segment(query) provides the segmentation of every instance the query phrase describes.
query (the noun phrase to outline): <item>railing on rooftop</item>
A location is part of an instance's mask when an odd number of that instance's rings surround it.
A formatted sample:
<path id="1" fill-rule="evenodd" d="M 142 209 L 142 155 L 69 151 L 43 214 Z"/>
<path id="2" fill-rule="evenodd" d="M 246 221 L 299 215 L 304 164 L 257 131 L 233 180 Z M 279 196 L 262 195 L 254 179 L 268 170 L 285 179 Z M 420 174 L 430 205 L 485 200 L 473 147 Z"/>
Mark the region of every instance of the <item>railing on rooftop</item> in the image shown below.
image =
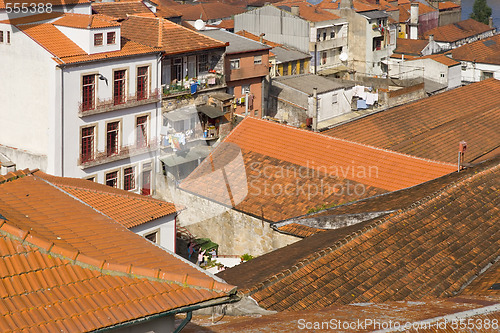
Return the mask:
<path id="1" fill-rule="evenodd" d="M 226 84 L 224 76 L 220 74 L 214 74 L 213 76 L 200 79 L 194 79 L 176 83 L 168 85 L 164 85 L 162 92 L 162 96 L 165 98 L 173 97 L 181 95 L 190 94 L 195 92 L 199 92 L 206 91 L 211 89 L 224 87 Z M 195 83 L 196 88 L 194 91 L 192 87 Z"/>

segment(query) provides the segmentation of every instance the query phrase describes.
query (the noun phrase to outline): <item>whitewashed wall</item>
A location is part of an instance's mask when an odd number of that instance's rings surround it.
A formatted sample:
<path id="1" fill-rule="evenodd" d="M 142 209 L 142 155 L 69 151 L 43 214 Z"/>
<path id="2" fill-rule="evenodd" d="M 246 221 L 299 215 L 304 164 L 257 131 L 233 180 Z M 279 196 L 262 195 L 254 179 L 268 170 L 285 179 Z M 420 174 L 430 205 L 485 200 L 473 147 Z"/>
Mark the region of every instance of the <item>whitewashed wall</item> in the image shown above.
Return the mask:
<path id="1" fill-rule="evenodd" d="M 4 31 L 4 41 L 6 41 L 6 30 L 11 32 L 11 44 L 0 44 L 0 140 L 0 144 L 25 150 L 29 153 L 46 156 L 49 152 L 48 145 L 50 132 L 54 130 L 53 126 L 49 121 L 49 112 L 56 108 L 55 91 L 55 63 L 48 52 L 16 28 L 6 24 L 0 24 L 0 30 Z M 18 161 L 18 167 L 25 168 L 37 167 L 28 159 Z"/>
<path id="2" fill-rule="evenodd" d="M 130 230 L 139 235 L 144 236 L 152 233 L 157 231 L 157 244 L 175 253 L 175 240 L 176 236 L 175 219 L 175 214 L 171 214 L 164 217 L 158 219 L 138 226 L 130 229 Z"/>

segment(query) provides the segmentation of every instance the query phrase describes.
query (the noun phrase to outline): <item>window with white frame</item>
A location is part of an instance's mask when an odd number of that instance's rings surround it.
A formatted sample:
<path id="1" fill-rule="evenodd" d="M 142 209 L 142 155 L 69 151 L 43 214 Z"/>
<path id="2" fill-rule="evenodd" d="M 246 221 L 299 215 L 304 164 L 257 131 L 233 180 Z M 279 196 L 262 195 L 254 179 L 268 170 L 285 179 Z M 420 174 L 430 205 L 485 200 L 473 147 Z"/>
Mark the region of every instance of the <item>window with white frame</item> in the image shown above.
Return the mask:
<path id="1" fill-rule="evenodd" d="M 262 55 L 258 55 L 260 56 L 254 56 L 254 65 L 257 65 L 262 64 Z"/>
<path id="2" fill-rule="evenodd" d="M 231 59 L 230 62 L 230 68 L 233 69 L 239 69 L 240 67 L 240 59 Z"/>
<path id="3" fill-rule="evenodd" d="M 4 43 L 4 32 L 2 31 L 0 31 L 0 44 L 3 43 Z"/>

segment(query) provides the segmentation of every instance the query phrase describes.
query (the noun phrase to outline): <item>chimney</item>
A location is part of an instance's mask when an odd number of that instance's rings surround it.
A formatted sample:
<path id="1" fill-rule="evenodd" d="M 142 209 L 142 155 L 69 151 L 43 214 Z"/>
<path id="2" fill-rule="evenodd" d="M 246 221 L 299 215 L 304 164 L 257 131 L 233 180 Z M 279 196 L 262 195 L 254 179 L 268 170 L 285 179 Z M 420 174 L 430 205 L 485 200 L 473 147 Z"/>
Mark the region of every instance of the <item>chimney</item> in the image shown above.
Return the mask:
<path id="1" fill-rule="evenodd" d="M 351 9 L 353 8 L 353 1 L 351 0 L 341 0 L 340 5 L 340 9 L 346 9 L 344 8 Z"/>
<path id="2" fill-rule="evenodd" d="M 489 18 L 489 27 L 491 28 L 495 27 L 493 25 L 493 19 L 491 15 Z"/>
<path id="3" fill-rule="evenodd" d="M 299 6 L 291 6 L 291 13 L 296 16 L 300 16 L 300 11 Z"/>
<path id="4" fill-rule="evenodd" d="M 413 2 L 412 4 L 411 2 L 410 17 L 410 24 L 418 24 L 419 7 L 419 3 L 417 2 Z"/>
<path id="5" fill-rule="evenodd" d="M 410 29 L 410 39 L 412 39 L 416 40 L 418 37 L 418 27 L 419 7 L 419 3 L 417 2 L 413 2 L 412 4 L 411 2 L 410 17 L 410 25 L 409 23 Z"/>
<path id="6" fill-rule="evenodd" d="M 428 38 L 429 40 L 429 44 L 434 42 L 434 35 L 433 34 L 429 34 Z"/>
<path id="7" fill-rule="evenodd" d="M 265 33 L 261 33 L 259 36 L 259 42 L 262 43 L 263 43 L 263 36 L 265 36 Z"/>

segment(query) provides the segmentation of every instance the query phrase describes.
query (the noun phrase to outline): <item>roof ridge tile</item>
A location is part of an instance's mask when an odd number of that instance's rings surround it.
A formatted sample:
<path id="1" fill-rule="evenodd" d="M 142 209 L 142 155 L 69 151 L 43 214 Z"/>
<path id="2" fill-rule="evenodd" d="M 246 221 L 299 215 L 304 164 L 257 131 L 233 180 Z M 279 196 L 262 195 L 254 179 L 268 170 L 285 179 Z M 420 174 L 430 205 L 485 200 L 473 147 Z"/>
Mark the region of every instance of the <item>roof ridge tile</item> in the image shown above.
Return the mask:
<path id="1" fill-rule="evenodd" d="M 269 120 L 262 119 L 258 118 L 248 117 L 243 119 L 243 120 L 240 124 L 249 119 L 256 121 L 260 121 L 273 124 L 284 127 L 299 131 L 303 133 L 307 133 L 319 135 L 325 138 L 329 139 L 333 139 L 333 141 L 338 141 L 353 144 L 360 146 L 365 147 L 384 152 L 389 153 L 400 156 L 408 157 L 413 159 L 447 166 L 451 166 L 455 167 L 455 164 L 446 162 L 428 159 L 407 154 L 387 149 L 369 145 L 362 143 L 341 138 L 324 134 L 320 132 L 313 132 L 285 124 L 278 124 Z M 232 131 L 225 139 L 224 141 L 228 140 L 229 138 L 235 131 Z"/>

